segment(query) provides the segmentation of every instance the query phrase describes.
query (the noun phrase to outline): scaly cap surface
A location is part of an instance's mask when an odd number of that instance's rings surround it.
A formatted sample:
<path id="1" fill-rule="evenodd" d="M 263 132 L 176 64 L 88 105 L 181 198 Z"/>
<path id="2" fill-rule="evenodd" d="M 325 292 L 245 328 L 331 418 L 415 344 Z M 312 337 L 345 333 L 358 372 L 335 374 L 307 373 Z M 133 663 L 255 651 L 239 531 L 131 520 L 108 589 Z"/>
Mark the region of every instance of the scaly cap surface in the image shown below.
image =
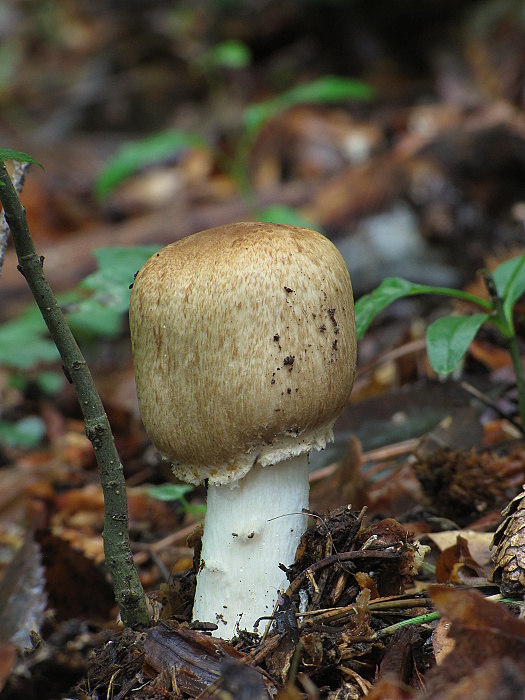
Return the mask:
<path id="1" fill-rule="evenodd" d="M 165 247 L 147 261 L 135 278 L 130 303 L 130 326 L 139 405 L 146 431 L 157 448 L 174 462 L 175 472 L 183 479 L 196 484 L 208 479 L 217 485 L 242 478 L 256 461 L 267 466 L 315 448 L 320 449 L 332 438 L 333 423 L 345 405 L 352 388 L 356 361 L 356 338 L 352 290 L 348 270 L 337 248 L 321 234 L 303 228 L 262 223 L 237 223 L 200 232 Z"/>

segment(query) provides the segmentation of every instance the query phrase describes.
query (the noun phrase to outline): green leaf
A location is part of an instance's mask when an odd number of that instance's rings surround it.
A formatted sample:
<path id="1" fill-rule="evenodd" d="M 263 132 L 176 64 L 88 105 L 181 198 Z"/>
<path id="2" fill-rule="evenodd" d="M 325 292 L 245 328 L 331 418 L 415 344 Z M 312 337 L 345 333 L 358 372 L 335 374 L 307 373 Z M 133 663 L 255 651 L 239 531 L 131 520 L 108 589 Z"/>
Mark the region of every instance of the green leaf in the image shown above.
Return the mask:
<path id="1" fill-rule="evenodd" d="M 375 93 L 372 87 L 362 81 L 333 76 L 327 76 L 293 88 L 269 100 L 257 103 L 246 108 L 243 115 L 243 121 L 246 129 L 252 132 L 258 131 L 264 123 L 283 111 L 296 105 L 308 103 L 330 103 L 342 101 L 347 99 L 364 100 L 373 98 Z"/>
<path id="2" fill-rule="evenodd" d="M 64 385 L 66 381 L 64 373 L 50 370 L 46 371 L 42 371 L 38 372 L 35 378 L 35 381 L 41 391 L 49 395 L 54 395 L 60 391 Z"/>
<path id="3" fill-rule="evenodd" d="M 503 300 L 503 306 L 506 319 L 510 327 L 513 327 L 513 308 L 515 304 L 525 292 L 525 254 L 508 260 L 499 265 L 493 272 L 492 275 L 498 294 Z"/>
<path id="4" fill-rule="evenodd" d="M 262 222 L 268 222 L 308 228 L 322 232 L 319 226 L 303 215 L 295 208 L 279 204 L 275 204 L 259 210 L 257 214 L 257 219 Z"/>
<path id="5" fill-rule="evenodd" d="M 103 305 L 95 299 L 81 300 L 78 304 L 72 304 L 70 312 L 66 310 L 68 324 L 79 342 L 92 340 L 93 336 L 113 338 L 119 335 L 122 330 L 123 322 L 123 315 L 120 310 L 113 308 L 109 305 Z"/>
<path id="6" fill-rule="evenodd" d="M 209 149 L 208 144 L 201 138 L 193 134 L 177 130 L 167 130 L 141 140 L 124 145 L 106 165 L 96 180 L 95 187 L 96 196 L 102 199 L 106 197 L 124 180 L 141 169 L 173 158 L 189 148 L 200 148 Z"/>
<path id="7" fill-rule="evenodd" d="M 0 443 L 13 448 L 31 448 L 37 446 L 41 441 L 45 434 L 45 424 L 43 420 L 36 416 L 28 416 L 14 423 L 10 423 L 5 421 L 0 421 Z"/>
<path id="8" fill-rule="evenodd" d="M 64 385 L 66 381 L 65 375 L 62 371 L 48 370 L 41 370 L 35 373 L 25 372 L 11 372 L 9 378 L 9 386 L 14 388 L 21 392 L 25 392 L 31 381 L 34 382 L 42 392 L 51 396 L 55 395 Z"/>
<path id="9" fill-rule="evenodd" d="M 98 261 L 98 269 L 83 280 L 79 289 L 72 293 L 60 296 L 60 301 L 67 313 L 68 322 L 76 336 L 84 334 L 113 337 L 122 330 L 122 320 L 129 307 L 130 290 L 135 274 L 149 258 L 159 249 L 158 244 L 128 247 L 118 246 L 98 249 L 92 252 Z"/>
<path id="10" fill-rule="evenodd" d="M 197 520 L 201 519 L 206 511 L 206 505 L 198 505 L 194 506 L 186 501 L 185 494 L 194 490 L 195 487 L 187 484 L 176 484 L 167 483 L 150 488 L 147 492 L 151 497 L 164 501 L 173 501 L 177 500 L 181 502 L 183 510 L 193 516 Z"/>
<path id="11" fill-rule="evenodd" d="M 44 170 L 44 166 L 38 161 L 31 156 L 26 153 L 18 151 L 11 149 L 0 149 L 0 161 L 12 160 L 17 161 L 23 163 L 29 163 L 37 165 Z"/>
<path id="12" fill-rule="evenodd" d="M 163 501 L 172 501 L 179 500 L 196 488 L 194 486 L 187 484 L 179 484 L 165 483 L 160 485 L 152 487 L 147 490 L 147 494 L 151 497 Z"/>
<path id="13" fill-rule="evenodd" d="M 355 311 L 357 334 L 358 339 L 363 338 L 365 332 L 370 324 L 377 315 L 390 304 L 398 299 L 408 296 L 424 293 L 429 293 L 436 292 L 437 288 L 429 287 L 424 285 L 416 284 L 402 278 L 385 278 L 379 286 L 372 292 L 360 298 L 355 305 Z"/>
<path id="14" fill-rule="evenodd" d="M 151 244 L 147 245 L 129 247 L 117 246 L 97 249 L 93 251 L 98 264 L 98 270 L 88 276 L 81 282 L 81 287 L 95 293 L 86 301 L 80 303 L 80 309 L 90 309 L 94 301 L 104 306 L 110 307 L 121 313 L 126 312 L 129 306 L 130 290 L 135 274 L 153 254 L 159 250 L 159 245 Z"/>
<path id="15" fill-rule="evenodd" d="M 473 303 L 488 311 L 493 312 L 491 303 L 479 297 L 456 289 L 424 285 L 411 282 L 403 278 L 386 278 L 373 292 L 360 298 L 355 305 L 357 337 L 361 339 L 372 321 L 379 313 L 391 303 L 403 297 L 421 294 L 432 294 L 452 297 Z"/>
<path id="16" fill-rule="evenodd" d="M 468 316 L 448 316 L 437 320 L 428 327 L 426 336 L 428 357 L 433 369 L 439 374 L 447 375 L 458 366 L 483 323 L 489 318 L 489 314 L 479 313 Z"/>
<path id="17" fill-rule="evenodd" d="M 130 286 L 138 269 L 159 249 L 158 244 L 132 247 L 110 247 L 93 251 L 100 268 L 84 279 L 79 288 L 58 296 L 58 302 L 67 315 L 68 322 L 77 338 L 86 340 L 96 336 L 115 337 L 122 329 L 123 317 L 129 306 Z M 53 341 L 49 338 L 47 328 L 39 310 L 36 306 L 31 305 L 25 313 L 13 320 L 0 325 L 0 365 L 26 370 L 42 363 L 56 362 L 59 358 L 59 354 Z M 57 387 L 57 381 L 50 380 L 52 387 Z"/>
<path id="18" fill-rule="evenodd" d="M 237 69 L 249 66 L 252 58 L 250 50 L 246 44 L 237 40 L 227 40 L 216 45 L 206 52 L 202 59 L 204 66 L 212 68 L 230 68 Z"/>
<path id="19" fill-rule="evenodd" d="M 29 310 L 16 319 L 0 325 L 0 363 L 14 368 L 25 369 L 32 367 L 38 364 L 56 361 L 59 355 L 54 342 L 47 337 L 47 328 L 37 307 L 32 305 Z"/>

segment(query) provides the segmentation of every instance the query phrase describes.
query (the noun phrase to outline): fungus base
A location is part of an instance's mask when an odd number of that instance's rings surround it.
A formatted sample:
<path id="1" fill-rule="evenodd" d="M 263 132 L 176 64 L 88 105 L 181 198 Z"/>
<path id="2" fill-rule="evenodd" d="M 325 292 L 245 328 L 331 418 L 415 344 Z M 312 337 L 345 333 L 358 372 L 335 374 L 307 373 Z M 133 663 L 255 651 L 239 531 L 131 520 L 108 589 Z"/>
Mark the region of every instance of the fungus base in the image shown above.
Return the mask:
<path id="1" fill-rule="evenodd" d="M 253 631 L 253 626 L 258 617 L 272 615 L 279 590 L 287 587 L 287 579 L 279 564 L 289 565 L 293 563 L 298 545 L 307 525 L 307 517 L 301 510 L 308 508 L 309 485 L 308 478 L 308 455 L 301 455 L 264 468 L 257 464 L 243 479 L 233 485 L 209 485 L 200 569 L 197 579 L 197 587 L 193 613 L 193 620 L 215 622 L 220 626 L 215 635 L 231 639 L 238 628 Z"/>

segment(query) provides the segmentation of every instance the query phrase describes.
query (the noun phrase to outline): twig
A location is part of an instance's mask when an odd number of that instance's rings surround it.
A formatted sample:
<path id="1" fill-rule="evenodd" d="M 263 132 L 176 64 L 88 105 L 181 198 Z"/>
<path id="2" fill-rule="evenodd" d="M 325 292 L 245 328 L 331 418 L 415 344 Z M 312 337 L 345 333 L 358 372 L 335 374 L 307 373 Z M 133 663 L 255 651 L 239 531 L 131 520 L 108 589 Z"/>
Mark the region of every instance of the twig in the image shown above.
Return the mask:
<path id="1" fill-rule="evenodd" d="M 390 612 L 394 610 L 404 610 L 412 608 L 417 608 L 428 607 L 430 604 L 427 598 L 423 597 L 411 598 L 407 598 L 401 594 L 401 596 L 382 598 L 372 601 L 367 606 L 367 611 L 371 613 L 383 611 Z M 297 613 L 297 618 L 314 620 L 318 624 L 328 625 L 341 619 L 346 619 L 357 614 L 356 608 L 354 603 L 344 606 L 307 611 L 303 613 Z"/>
<path id="2" fill-rule="evenodd" d="M 284 595 L 290 596 L 298 591 L 310 574 L 314 574 L 328 566 L 360 559 L 394 560 L 400 558 L 401 552 L 390 550 L 356 550 L 358 551 L 345 552 L 330 556 L 311 565 L 297 576 L 290 584 Z"/>
<path id="3" fill-rule="evenodd" d="M 362 458 L 363 465 L 370 462 L 389 460 L 413 452 L 421 442 L 421 438 L 412 438 L 407 440 L 382 447 L 363 453 Z M 310 485 L 331 477 L 336 472 L 340 465 L 340 462 L 334 462 L 311 473 L 309 479 Z"/>
<path id="4" fill-rule="evenodd" d="M 401 346 L 390 349 L 384 352 L 378 357 L 374 359 L 365 365 L 358 368 L 356 372 L 356 379 L 368 374 L 377 367 L 388 362 L 392 362 L 398 359 L 405 357 L 406 355 L 424 351 L 426 348 L 426 338 L 418 338 L 405 343 Z"/>
<path id="5" fill-rule="evenodd" d="M 106 564 L 112 579 L 116 600 L 120 607 L 121 617 L 125 625 L 133 627 L 145 626 L 149 619 L 145 595 L 134 564 L 129 540 L 127 499 L 123 469 L 115 445 L 110 425 L 86 362 L 68 326 L 64 316 L 44 275 L 42 258 L 37 255 L 28 226 L 25 213 L 8 173 L 4 162 L 0 161 L 0 198 L 13 239 L 19 263 L 18 268 L 26 280 L 62 358 L 64 372 L 69 381 L 73 384 L 84 416 L 86 433 L 93 446 L 98 464 L 105 505 L 105 512 L 103 538 Z"/>
<path id="6" fill-rule="evenodd" d="M 466 381 L 462 379 L 459 383 L 464 390 L 486 405 L 494 410 L 500 417 L 509 422 L 512 426 L 518 430 L 521 435 L 525 435 L 525 427 L 509 416 L 507 412 L 501 409 L 501 408 L 497 403 Z"/>

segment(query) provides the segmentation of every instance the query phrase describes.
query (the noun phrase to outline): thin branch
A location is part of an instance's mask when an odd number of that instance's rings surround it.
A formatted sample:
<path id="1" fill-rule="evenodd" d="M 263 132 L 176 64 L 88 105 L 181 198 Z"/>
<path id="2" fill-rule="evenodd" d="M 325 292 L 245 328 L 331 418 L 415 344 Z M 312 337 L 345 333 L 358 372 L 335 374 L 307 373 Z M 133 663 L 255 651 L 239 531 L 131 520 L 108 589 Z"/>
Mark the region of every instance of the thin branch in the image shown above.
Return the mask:
<path id="1" fill-rule="evenodd" d="M 459 384 L 462 388 L 485 405 L 493 409 L 500 417 L 509 422 L 512 426 L 518 430 L 521 435 L 525 435 L 525 426 L 519 423 L 498 405 L 498 403 L 480 391 L 465 380 L 461 380 Z"/>
<path id="2" fill-rule="evenodd" d="M 106 564 L 112 579 L 116 600 L 120 607 L 121 618 L 126 626 L 137 627 L 145 626 L 149 619 L 145 595 L 134 564 L 129 540 L 127 500 L 123 470 L 115 445 L 110 425 L 86 362 L 69 328 L 43 272 L 43 258 L 38 256 L 34 247 L 24 211 L 4 163 L 0 160 L 0 198 L 13 239 L 19 263 L 18 268 L 26 280 L 61 356 L 66 377 L 73 384 L 84 416 L 86 433 L 93 445 L 99 469 L 101 483 L 104 495 L 105 511 L 103 538 Z"/>

